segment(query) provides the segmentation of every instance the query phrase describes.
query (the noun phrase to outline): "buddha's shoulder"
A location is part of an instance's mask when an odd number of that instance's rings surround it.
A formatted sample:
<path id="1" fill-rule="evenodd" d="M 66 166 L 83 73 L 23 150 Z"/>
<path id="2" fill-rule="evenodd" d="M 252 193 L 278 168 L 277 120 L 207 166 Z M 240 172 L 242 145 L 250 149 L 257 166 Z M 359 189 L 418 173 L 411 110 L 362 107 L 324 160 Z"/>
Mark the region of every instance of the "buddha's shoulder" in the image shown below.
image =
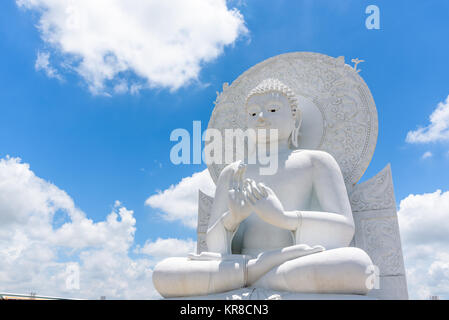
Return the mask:
<path id="1" fill-rule="evenodd" d="M 336 161 L 332 155 L 325 151 L 319 150 L 297 149 L 299 150 L 293 150 L 291 154 L 291 158 L 294 159 L 307 159 L 313 164 L 329 165 L 333 165 L 337 162 Z"/>

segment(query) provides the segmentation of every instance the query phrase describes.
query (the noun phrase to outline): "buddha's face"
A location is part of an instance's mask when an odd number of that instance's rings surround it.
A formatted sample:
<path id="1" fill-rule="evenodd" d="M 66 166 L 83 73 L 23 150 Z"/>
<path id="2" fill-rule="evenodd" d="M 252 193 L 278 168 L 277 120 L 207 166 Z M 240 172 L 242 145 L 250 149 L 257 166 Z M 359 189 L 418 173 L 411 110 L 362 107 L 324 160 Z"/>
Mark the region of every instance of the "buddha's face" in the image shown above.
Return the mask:
<path id="1" fill-rule="evenodd" d="M 247 127 L 255 130 L 260 129 L 278 129 L 278 140 L 287 140 L 289 137 L 293 129 L 295 124 L 290 105 L 288 99 L 283 94 L 275 92 L 251 96 L 247 103 Z"/>

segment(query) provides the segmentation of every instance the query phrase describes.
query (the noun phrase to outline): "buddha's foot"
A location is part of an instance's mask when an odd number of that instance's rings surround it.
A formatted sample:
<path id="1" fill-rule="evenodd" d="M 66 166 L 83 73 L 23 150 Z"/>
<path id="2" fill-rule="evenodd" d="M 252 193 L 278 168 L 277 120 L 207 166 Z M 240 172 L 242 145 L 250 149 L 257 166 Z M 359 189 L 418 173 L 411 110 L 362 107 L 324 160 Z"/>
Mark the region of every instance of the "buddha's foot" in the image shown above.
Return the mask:
<path id="1" fill-rule="evenodd" d="M 326 249 L 321 246 L 317 246 L 311 247 L 304 244 L 290 246 L 285 248 L 268 251 L 259 254 L 257 258 L 249 260 L 247 266 L 247 274 L 246 285 L 251 285 L 261 277 L 273 268 L 280 265 L 285 262 L 294 259 L 308 255 L 324 251 Z"/>

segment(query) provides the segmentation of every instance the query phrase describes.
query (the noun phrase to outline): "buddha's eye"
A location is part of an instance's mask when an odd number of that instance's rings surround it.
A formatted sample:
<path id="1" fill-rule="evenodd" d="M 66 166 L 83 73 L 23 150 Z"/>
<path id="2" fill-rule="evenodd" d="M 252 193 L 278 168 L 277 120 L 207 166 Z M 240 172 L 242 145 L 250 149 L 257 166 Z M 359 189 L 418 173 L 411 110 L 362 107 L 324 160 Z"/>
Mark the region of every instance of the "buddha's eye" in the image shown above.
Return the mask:
<path id="1" fill-rule="evenodd" d="M 250 116 L 254 117 L 258 114 L 254 112 L 249 114 L 251 115 Z"/>
<path id="2" fill-rule="evenodd" d="M 278 108 L 277 106 L 273 106 L 268 109 L 269 111 L 270 112 L 274 113 L 275 112 L 279 109 Z"/>

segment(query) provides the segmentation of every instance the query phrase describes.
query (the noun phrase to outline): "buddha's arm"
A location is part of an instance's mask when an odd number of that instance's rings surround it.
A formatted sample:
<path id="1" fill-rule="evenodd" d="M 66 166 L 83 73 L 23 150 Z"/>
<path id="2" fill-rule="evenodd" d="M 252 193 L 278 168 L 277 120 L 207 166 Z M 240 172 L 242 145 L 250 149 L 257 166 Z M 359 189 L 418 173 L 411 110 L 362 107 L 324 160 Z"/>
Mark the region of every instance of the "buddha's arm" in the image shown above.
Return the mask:
<path id="1" fill-rule="evenodd" d="M 321 208 L 321 211 L 302 211 L 304 210 L 285 211 L 281 203 L 275 193 L 268 187 L 262 184 L 256 185 L 253 180 L 249 195 L 249 199 L 252 203 L 255 211 L 265 221 L 280 228 L 286 229 L 294 232 L 296 241 L 296 244 L 321 245 L 327 248 L 327 249 L 348 246 L 354 234 L 354 225 L 350 206 L 343 178 L 339 167 L 333 157 L 324 152 L 315 152 L 311 155 L 314 166 L 313 167 L 312 181 L 316 196 Z"/>
<path id="2" fill-rule="evenodd" d="M 306 243 L 310 245 L 322 245 L 328 249 L 348 246 L 352 239 L 354 234 L 354 222 L 346 188 L 340 168 L 334 158 L 330 155 L 321 151 L 313 156 L 313 185 L 317 199 L 321 207 L 321 211 L 300 211 L 301 220 L 299 226 L 296 231 L 296 243 Z"/>
<path id="3" fill-rule="evenodd" d="M 242 168 L 239 169 L 238 162 L 225 167 L 218 180 L 208 228 L 206 238 L 206 242 L 208 247 L 208 251 L 224 254 L 231 254 L 231 244 L 232 238 L 241 222 L 243 217 L 237 215 L 229 209 L 229 205 L 228 192 L 233 183 L 239 183 L 243 175 Z"/>
<path id="4" fill-rule="evenodd" d="M 220 217 L 208 228 L 206 238 L 207 247 L 209 252 L 214 252 L 224 254 L 231 254 L 230 240 L 232 239 L 232 233 L 224 227 L 223 217 Z"/>

